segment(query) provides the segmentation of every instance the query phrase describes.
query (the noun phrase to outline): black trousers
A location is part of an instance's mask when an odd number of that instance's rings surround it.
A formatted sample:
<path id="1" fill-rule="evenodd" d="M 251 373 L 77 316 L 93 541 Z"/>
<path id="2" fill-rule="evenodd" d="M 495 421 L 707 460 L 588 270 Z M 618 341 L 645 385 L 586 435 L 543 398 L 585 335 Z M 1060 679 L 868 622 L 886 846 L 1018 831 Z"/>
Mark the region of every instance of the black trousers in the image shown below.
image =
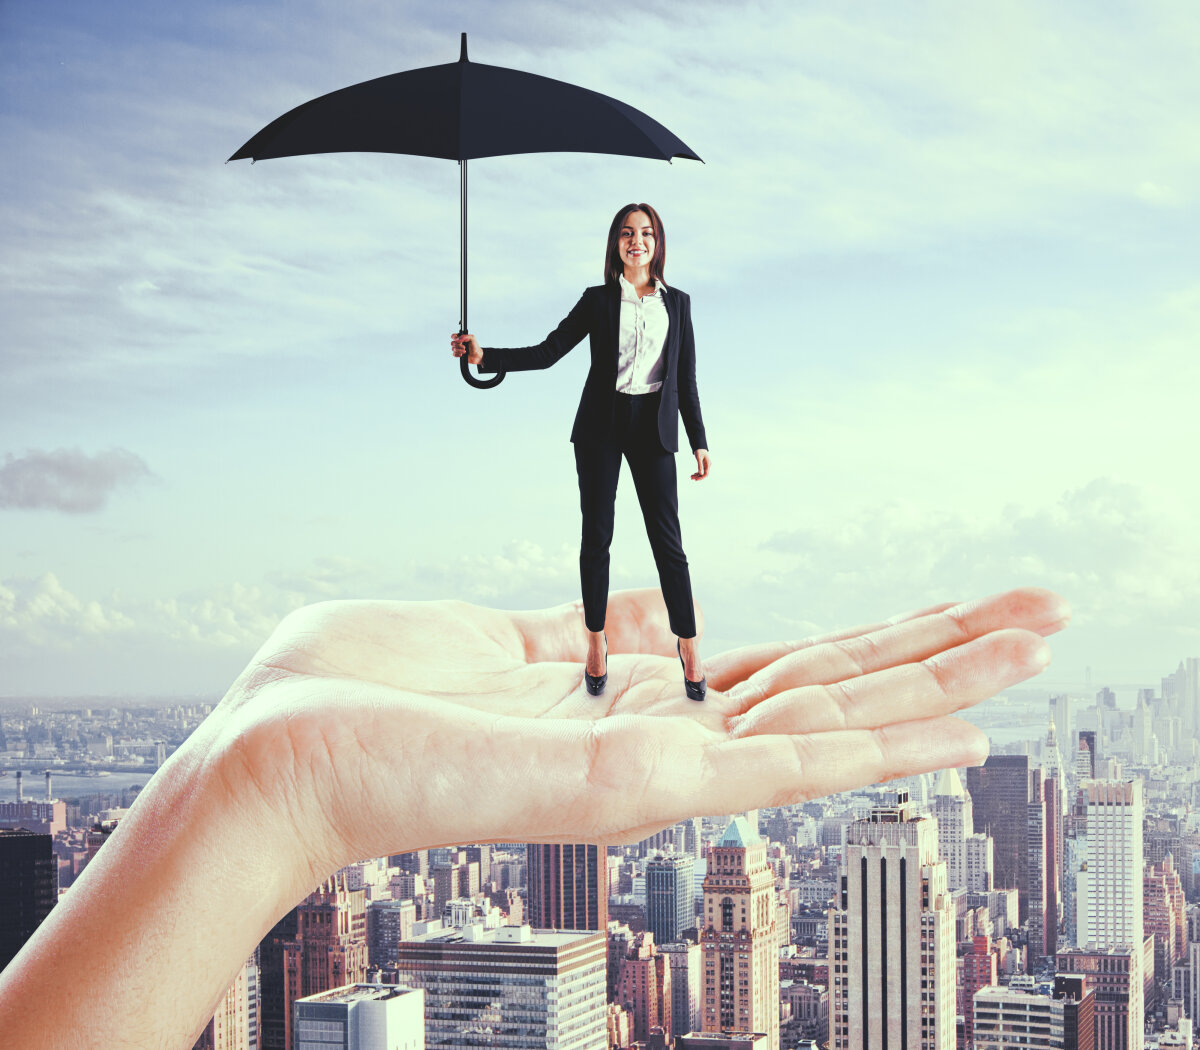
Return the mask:
<path id="1" fill-rule="evenodd" d="M 616 494 L 622 456 L 628 461 L 658 573 L 672 632 L 684 639 L 697 635 L 688 565 L 682 545 L 678 514 L 677 478 L 674 454 L 664 450 L 658 435 L 659 394 L 626 395 L 617 392 L 611 431 L 596 442 L 574 444 L 582 515 L 580 574 L 586 627 L 593 632 L 604 629 L 609 583 L 609 550 L 614 530 Z"/>

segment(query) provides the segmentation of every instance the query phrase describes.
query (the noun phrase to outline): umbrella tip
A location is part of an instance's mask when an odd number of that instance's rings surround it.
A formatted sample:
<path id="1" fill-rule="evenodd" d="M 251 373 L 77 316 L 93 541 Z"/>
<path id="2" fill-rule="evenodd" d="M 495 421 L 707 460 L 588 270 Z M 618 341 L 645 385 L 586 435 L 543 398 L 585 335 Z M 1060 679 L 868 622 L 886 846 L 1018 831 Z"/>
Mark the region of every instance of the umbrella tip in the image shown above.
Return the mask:
<path id="1" fill-rule="evenodd" d="M 460 57 L 459 61 L 464 62 L 468 61 L 467 50 L 467 36 L 466 32 L 461 33 Z"/>

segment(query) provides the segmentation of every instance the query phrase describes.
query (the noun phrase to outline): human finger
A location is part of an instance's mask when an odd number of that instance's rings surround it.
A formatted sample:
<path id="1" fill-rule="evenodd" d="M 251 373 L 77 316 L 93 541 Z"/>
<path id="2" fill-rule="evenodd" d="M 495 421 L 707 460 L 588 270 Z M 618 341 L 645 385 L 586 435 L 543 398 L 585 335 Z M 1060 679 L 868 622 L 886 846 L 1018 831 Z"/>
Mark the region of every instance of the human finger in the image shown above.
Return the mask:
<path id="1" fill-rule="evenodd" d="M 785 655 L 739 682 L 723 681 L 715 687 L 724 691 L 740 712 L 766 698 L 802 686 L 834 683 L 887 668 L 926 659 L 936 653 L 1000 629 L 1012 627 L 1047 635 L 1063 628 L 1070 619 L 1070 606 L 1056 593 L 1040 588 L 1022 588 L 944 609 L 851 637 L 832 640 Z"/>
<path id="2" fill-rule="evenodd" d="M 731 720 L 730 735 L 819 733 L 836 730 L 872 728 L 908 719 L 947 715 L 972 705 L 1041 672 L 1050 661 L 1049 643 L 1032 631 L 1004 628 L 918 662 L 905 664 L 829 685 L 812 685 L 779 693 Z"/>
<path id="3" fill-rule="evenodd" d="M 959 603 L 944 602 L 897 615 L 889 619 L 837 630 L 799 640 L 758 643 L 723 652 L 705 661 L 705 665 L 710 687 L 718 689 L 728 689 L 776 661 L 796 652 L 823 644 L 854 638 L 884 629 L 896 624 L 941 612 Z"/>
<path id="4" fill-rule="evenodd" d="M 770 735 L 745 737 L 724 742 L 709 749 L 703 771 L 687 787 L 694 792 L 692 804 L 695 813 L 734 812 L 745 809 L 793 804 L 833 793 L 947 767 L 981 764 L 988 752 L 987 738 L 980 729 L 960 719 L 947 716 L 901 722 L 873 729 L 856 729 L 806 735 Z"/>

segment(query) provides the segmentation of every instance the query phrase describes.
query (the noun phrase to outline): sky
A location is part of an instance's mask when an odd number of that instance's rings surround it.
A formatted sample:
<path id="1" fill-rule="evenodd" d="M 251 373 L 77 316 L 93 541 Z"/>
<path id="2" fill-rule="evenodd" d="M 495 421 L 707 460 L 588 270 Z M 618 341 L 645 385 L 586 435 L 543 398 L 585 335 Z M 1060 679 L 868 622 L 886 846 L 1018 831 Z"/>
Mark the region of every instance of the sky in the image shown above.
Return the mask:
<path id="1" fill-rule="evenodd" d="M 1040 683 L 1052 691 L 1154 685 L 1200 647 L 1200 489 L 1197 485 L 1200 294 L 1199 8 L 1190 0 L 863 4 L 657 0 L 630 8 L 568 2 L 364 2 L 0 3 L 0 575 L 0 695 L 220 695 L 285 613 L 307 602 L 338 597 L 459 598 L 510 609 L 549 606 L 577 597 L 578 499 L 568 435 L 588 363 L 584 346 L 546 372 L 512 374 L 494 391 L 468 389 L 447 346 L 458 321 L 458 169 L 452 161 L 369 153 L 224 163 L 257 129 L 304 100 L 378 75 L 456 60 L 463 30 L 473 59 L 577 83 L 646 110 L 703 157 L 703 165 L 570 153 L 475 160 L 470 167 L 470 322 L 485 346 L 537 343 L 601 275 L 605 232 L 614 211 L 629 200 L 654 203 L 667 228 L 667 281 L 692 295 L 700 392 L 714 464 L 709 480 L 680 483 L 682 533 L 706 621 L 704 652 L 869 621 L 910 608 L 1031 584 L 1060 590 L 1076 610 Z M 629 475 L 622 478 L 613 555 L 613 588 L 657 583 Z"/>

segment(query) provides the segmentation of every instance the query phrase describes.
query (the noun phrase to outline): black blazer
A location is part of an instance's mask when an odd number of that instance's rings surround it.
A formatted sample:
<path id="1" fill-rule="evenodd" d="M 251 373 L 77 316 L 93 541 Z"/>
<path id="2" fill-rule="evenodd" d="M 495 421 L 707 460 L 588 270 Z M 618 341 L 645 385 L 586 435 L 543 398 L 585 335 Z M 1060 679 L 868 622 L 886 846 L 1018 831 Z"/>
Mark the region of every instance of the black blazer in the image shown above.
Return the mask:
<path id="1" fill-rule="evenodd" d="M 515 371 L 548 368 L 580 342 L 586 334 L 590 337 L 591 364 L 571 434 L 571 441 L 584 444 L 607 436 L 612 419 L 617 370 L 620 311 L 620 289 L 616 284 L 588 287 L 565 319 L 540 344 L 522 348 L 485 348 L 479 372 Z M 678 452 L 678 420 L 681 415 L 692 450 L 708 448 L 700 407 L 695 372 L 695 349 L 688 294 L 665 285 L 663 291 L 669 323 L 664 349 L 664 372 L 657 428 L 663 448 L 669 452 Z"/>

